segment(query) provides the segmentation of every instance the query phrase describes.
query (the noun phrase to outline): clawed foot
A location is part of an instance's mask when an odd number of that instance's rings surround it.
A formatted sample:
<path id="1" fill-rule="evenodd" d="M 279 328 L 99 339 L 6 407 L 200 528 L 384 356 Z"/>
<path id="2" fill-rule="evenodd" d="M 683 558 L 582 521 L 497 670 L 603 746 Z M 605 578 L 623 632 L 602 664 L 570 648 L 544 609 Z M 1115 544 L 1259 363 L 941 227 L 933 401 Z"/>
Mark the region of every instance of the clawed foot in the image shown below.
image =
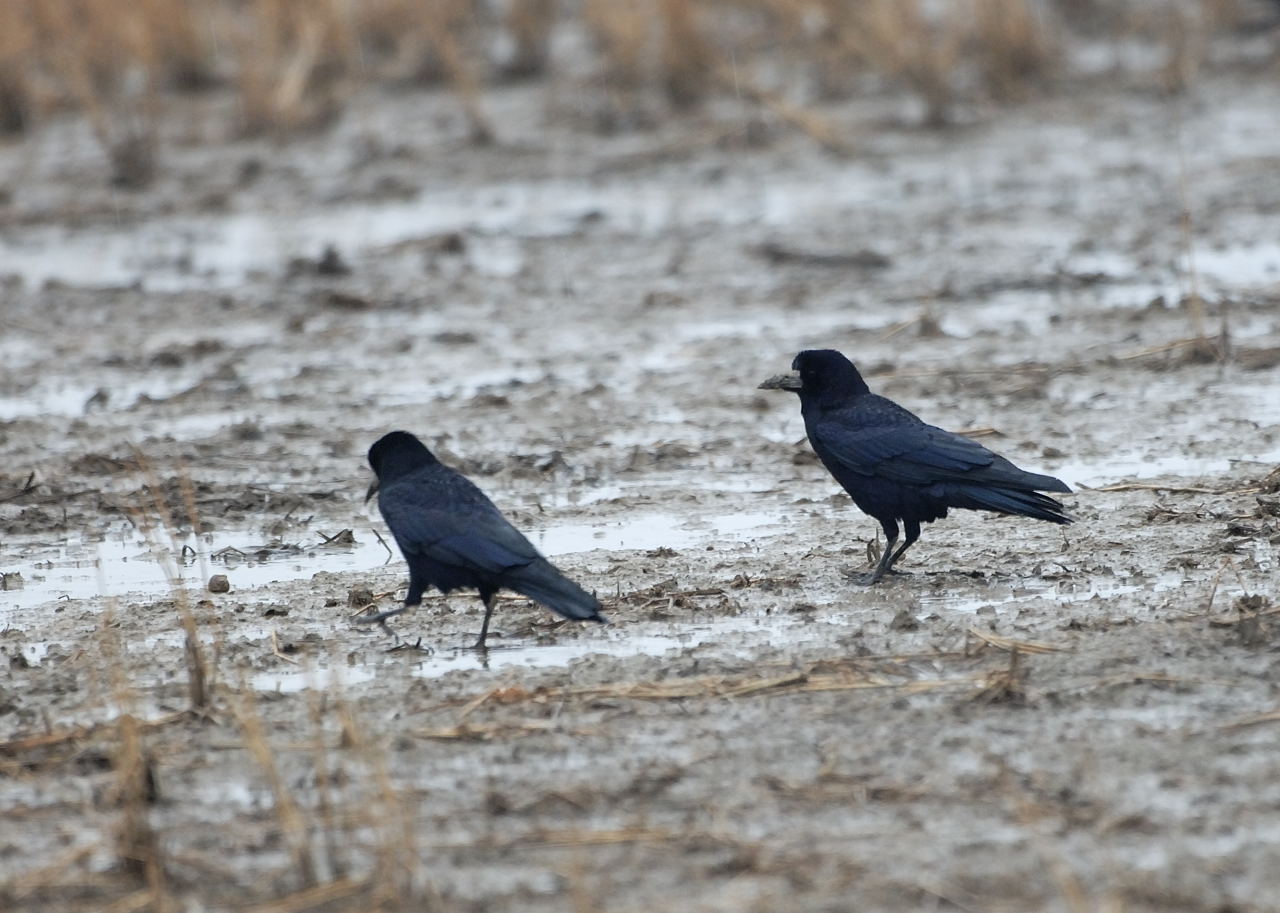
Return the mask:
<path id="1" fill-rule="evenodd" d="M 402 641 L 397 637 L 397 643 L 385 651 L 389 653 L 411 651 L 423 653 L 428 655 L 435 652 L 431 647 L 423 646 L 420 637 L 413 643 L 411 644 L 406 641 Z"/>
<path id="2" fill-rule="evenodd" d="M 371 624 L 373 623 L 384 624 L 386 619 L 402 614 L 407 610 L 407 607 L 402 606 L 396 608 L 375 613 L 358 616 L 353 619 L 354 623 L 359 624 Z"/>
<path id="3" fill-rule="evenodd" d="M 874 571 L 854 577 L 853 582 L 861 586 L 870 586 L 877 583 L 887 576 L 904 577 L 914 576 L 912 572 L 903 571 L 891 569 L 883 572 Z"/>
<path id="4" fill-rule="evenodd" d="M 383 632 L 399 641 L 398 635 L 387 625 L 386 620 L 404 613 L 408 607 L 401 606 L 397 608 L 376 613 L 356 617 L 353 622 L 359 625 L 377 624 L 382 628 Z"/>

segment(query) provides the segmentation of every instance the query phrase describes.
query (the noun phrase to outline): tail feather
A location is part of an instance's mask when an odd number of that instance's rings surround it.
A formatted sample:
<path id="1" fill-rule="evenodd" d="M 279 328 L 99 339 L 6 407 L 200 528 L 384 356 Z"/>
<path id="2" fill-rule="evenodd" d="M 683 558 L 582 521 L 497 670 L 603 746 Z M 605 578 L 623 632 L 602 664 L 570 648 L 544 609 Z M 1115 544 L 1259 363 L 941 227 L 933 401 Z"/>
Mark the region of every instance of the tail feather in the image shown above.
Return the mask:
<path id="1" fill-rule="evenodd" d="M 1023 483 L 1027 488 L 1042 491 L 1047 491 L 1065 493 L 1071 493 L 1070 487 L 1061 480 L 1051 476 L 1027 472 L 1024 471 Z"/>
<path id="2" fill-rule="evenodd" d="M 605 619 L 600 613 L 600 603 L 596 598 L 574 582 L 566 577 L 545 559 L 540 558 L 528 565 L 505 573 L 502 580 L 502 585 L 532 599 L 564 617 L 575 620 L 592 620 L 604 623 Z"/>
<path id="3" fill-rule="evenodd" d="M 948 503 L 956 507 L 1025 516 L 1049 522 L 1064 524 L 1072 523 L 1074 519 L 1065 513 L 1064 505 L 1052 498 L 1038 492 L 1004 488 L 993 488 L 957 485 L 950 488 Z"/>
<path id="4" fill-rule="evenodd" d="M 1065 483 L 1053 476 L 1029 472 L 1018 467 L 1003 457 L 996 455 L 992 465 L 982 470 L 968 475 L 967 481 L 978 483 L 996 488 L 1030 491 L 1047 491 L 1065 493 L 1070 493 L 1071 489 Z"/>

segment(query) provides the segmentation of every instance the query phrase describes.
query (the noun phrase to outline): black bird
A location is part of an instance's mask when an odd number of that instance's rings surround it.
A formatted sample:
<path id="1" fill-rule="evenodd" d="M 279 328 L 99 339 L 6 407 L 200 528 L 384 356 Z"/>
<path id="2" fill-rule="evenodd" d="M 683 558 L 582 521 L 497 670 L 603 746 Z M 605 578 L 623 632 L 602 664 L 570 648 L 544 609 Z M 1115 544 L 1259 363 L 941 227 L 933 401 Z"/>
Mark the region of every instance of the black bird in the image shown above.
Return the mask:
<path id="1" fill-rule="evenodd" d="M 403 607 L 357 619 L 361 623 L 381 622 L 420 604 L 423 591 L 431 585 L 446 593 L 459 588 L 477 588 L 485 607 L 485 617 L 475 648 L 483 650 L 497 590 L 504 588 L 522 593 L 568 619 L 603 621 L 598 600 L 553 567 L 468 478 L 440 462 L 413 434 L 397 430 L 382 437 L 369 449 L 368 460 L 376 476 L 366 495 L 366 501 L 377 492 L 379 509 L 398 544 L 409 567 L 410 581 Z"/>
<path id="2" fill-rule="evenodd" d="M 974 441 L 923 422 L 917 416 L 888 399 L 872 393 L 854 365 L 842 353 L 832 350 L 802 350 L 792 362 L 793 374 L 772 377 L 759 388 L 798 392 L 808 438 L 816 454 L 861 510 L 881 523 L 887 539 L 886 547 L 875 569 L 859 581 L 871 585 L 893 571 L 893 565 L 920 536 L 920 523 L 945 518 L 950 507 L 1020 515 L 1060 524 L 1072 523 L 1062 504 L 1039 491 L 1070 492 L 1069 486 L 1054 477 L 1026 472 Z M 899 536 L 899 520 L 906 534 L 902 545 L 893 551 Z"/>

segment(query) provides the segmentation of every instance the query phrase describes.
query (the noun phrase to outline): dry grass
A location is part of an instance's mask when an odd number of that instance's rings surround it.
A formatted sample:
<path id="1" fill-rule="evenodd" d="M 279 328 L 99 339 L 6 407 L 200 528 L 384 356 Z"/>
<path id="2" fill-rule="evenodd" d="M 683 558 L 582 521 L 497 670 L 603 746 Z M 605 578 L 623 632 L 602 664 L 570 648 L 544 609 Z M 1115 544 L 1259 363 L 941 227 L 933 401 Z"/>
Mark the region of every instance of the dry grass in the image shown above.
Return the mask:
<path id="1" fill-rule="evenodd" d="M 242 132 L 281 134 L 327 124 L 364 86 L 446 84 L 453 90 L 474 142 L 496 139 L 482 102 L 485 85 L 507 77 L 583 78 L 617 110 L 637 110 L 663 98 L 672 110 L 693 108 L 713 94 L 737 94 L 837 150 L 847 146 L 813 110 L 822 99 L 882 85 L 908 90 L 922 102 L 925 123 L 946 124 L 959 104 L 977 101 L 1016 102 L 1041 91 L 1064 66 L 1072 34 L 1100 32 L 1118 42 L 1153 41 L 1167 50 L 1156 80 L 1170 91 L 1184 90 L 1204 63 L 1212 37 L 1246 27 L 1253 8 L 1240 0 L 1181 0 L 1153 14 L 1151 4 L 1044 0 L 958 0 L 942 4 L 916 0 L 585 0 L 579 5 L 557 5 L 551 0 L 511 0 L 497 5 L 473 0 L 144 0 L 123 5 L 106 0 L 0 0 L 0 133 L 18 134 L 53 111 L 82 111 L 110 159 L 112 179 L 123 187 L 143 187 L 157 172 L 163 110 L 191 110 L 180 95 L 218 85 L 234 90 Z M 552 37 L 577 35 L 586 51 L 555 59 Z"/>
<path id="2" fill-rule="evenodd" d="M 995 99 L 1010 101 L 1022 100 L 1053 71 L 1060 59 L 1059 49 L 1055 46 L 1042 12 L 1025 0 L 976 0 L 973 39 L 976 59 L 985 85 Z"/>
<path id="3" fill-rule="evenodd" d="M 156 798 L 153 764 L 143 740 L 143 727 L 134 711 L 134 689 L 122 671 L 121 653 L 110 612 L 104 618 L 101 641 L 111 675 L 114 700 L 121 711 L 116 721 L 116 737 L 111 761 L 116 777 L 108 802 L 120 809 L 113 835 L 115 853 L 120 869 L 141 891 L 145 890 L 148 905 L 155 910 L 168 908 L 165 868 L 158 835 L 150 820 L 150 806 Z"/>
<path id="4" fill-rule="evenodd" d="M 172 849 L 174 843 L 190 843 L 189 825 L 177 824 L 171 836 L 163 823 L 165 807 L 186 801 L 180 791 L 158 791 L 168 769 L 179 782 L 179 771 L 194 764 L 185 727 L 209 724 L 187 711 L 143 721 L 134 708 L 146 690 L 131 676 L 127 658 L 109 614 L 100 631 L 103 671 L 116 715 L 105 723 L 0 742 L 0 757 L 15 759 L 7 775 L 56 774 L 87 754 L 103 758 L 111 779 L 96 804 L 107 817 L 87 820 L 74 847 L 48 864 L 0 885 L 0 907 L 22 903 L 21 909 L 125 909 L 162 912 L 184 909 L 193 886 L 228 909 L 267 911 L 435 909 L 437 900 L 422 876 L 417 836 L 417 800 L 392 780 L 386 746 L 364 735 L 364 727 L 335 679 L 328 690 L 315 690 L 311 699 L 315 741 L 302 745 L 272 743 L 272 728 L 252 688 L 221 689 L 211 715 L 235 728 L 235 739 L 208 750 L 243 752 L 249 764 L 249 779 L 269 797 L 263 814 L 240 819 L 239 839 L 256 830 L 260 844 L 282 846 L 286 861 L 263 864 L 250 863 L 241 855 L 239 868 L 230 868 L 225 854 L 245 851 L 229 844 L 220 853 Z M 96 875 L 94 858 L 106 849 L 115 863 L 111 871 Z"/>
<path id="5" fill-rule="evenodd" d="M 103 721 L 0 740 L 0 775 L 18 776 L 65 771 L 89 756 L 111 773 L 93 802 L 102 826 L 86 825 L 80 842 L 62 858 L 0 886 L 0 908 L 12 903 L 38 904 L 40 909 L 76 909 L 80 898 L 89 898 L 102 909 L 168 912 L 183 908 L 176 895 L 190 886 L 189 873 L 218 875 L 218 894 L 241 908 L 277 913 L 322 909 L 395 910 L 430 906 L 429 888 L 417 874 L 416 801 L 393 782 L 386 746 L 370 738 L 335 675 L 328 690 L 314 690 L 310 701 L 314 740 L 304 747 L 303 777 L 274 741 L 257 692 L 243 682 L 234 690 L 217 682 L 218 649 L 210 660 L 176 557 L 164 562 L 173 587 L 173 601 L 184 640 L 176 668 L 186 667 L 189 709 L 145 720 L 140 709 L 154 688 L 121 637 L 112 610 L 105 613 L 95 637 Z M 228 870 L 223 859 L 198 853 L 174 851 L 163 823 L 165 805 L 186 801 L 179 790 L 166 795 L 161 789 L 168 766 L 178 770 L 191 764 L 184 728 L 229 724 L 234 728 L 235 740 L 218 748 L 243 753 L 269 799 L 263 842 L 280 844 L 287 858 L 261 883 Z M 130 515 L 156 555 L 177 555 L 181 552 L 178 528 L 164 493 L 174 487 L 161 481 L 147 457 L 135 448 L 134 457 L 148 496 Z M 200 529 L 194 489 L 181 470 L 176 481 L 190 528 Z M 114 862 L 109 872 L 94 874 L 94 857 L 105 852 Z"/>

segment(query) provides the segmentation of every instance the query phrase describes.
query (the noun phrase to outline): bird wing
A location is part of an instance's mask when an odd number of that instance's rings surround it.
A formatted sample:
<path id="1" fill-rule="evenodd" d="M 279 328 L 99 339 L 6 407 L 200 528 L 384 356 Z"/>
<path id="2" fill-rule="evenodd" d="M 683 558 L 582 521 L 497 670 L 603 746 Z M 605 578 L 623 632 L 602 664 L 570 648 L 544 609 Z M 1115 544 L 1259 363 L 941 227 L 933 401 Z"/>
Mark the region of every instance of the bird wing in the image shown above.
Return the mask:
<path id="1" fill-rule="evenodd" d="M 439 562 L 493 574 L 500 574 L 527 565 L 541 557 L 533 545 L 487 500 L 456 505 L 427 502 L 415 488 L 393 485 L 381 491 L 379 505 L 383 516 L 401 548 L 407 554 L 421 555 Z"/>
<path id="2" fill-rule="evenodd" d="M 856 473 L 908 485 L 929 485 L 944 481 L 974 481 L 979 479 L 993 483 L 1017 484 L 1019 476 L 1027 475 L 975 441 L 930 425 L 913 423 L 866 427 L 850 427 L 834 421 L 821 422 L 816 430 L 822 447 L 841 465 Z"/>

